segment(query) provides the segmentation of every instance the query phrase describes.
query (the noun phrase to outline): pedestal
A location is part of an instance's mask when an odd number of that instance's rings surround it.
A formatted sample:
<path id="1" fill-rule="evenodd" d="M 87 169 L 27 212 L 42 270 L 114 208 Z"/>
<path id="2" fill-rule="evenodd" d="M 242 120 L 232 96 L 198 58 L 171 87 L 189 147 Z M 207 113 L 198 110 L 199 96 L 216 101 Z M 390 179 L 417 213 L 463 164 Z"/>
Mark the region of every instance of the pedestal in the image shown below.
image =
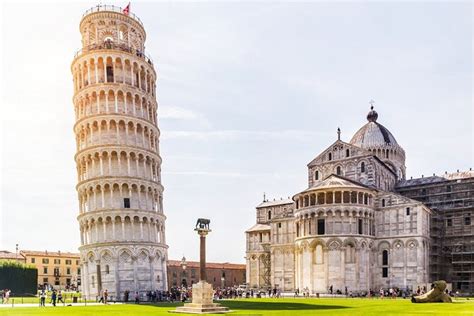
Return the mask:
<path id="1" fill-rule="evenodd" d="M 226 313 L 230 312 L 228 308 L 216 303 L 213 303 L 213 292 L 212 285 L 202 280 L 192 286 L 192 303 L 188 303 L 181 307 L 177 307 L 176 309 L 168 312 L 175 313 L 187 313 L 196 314 L 219 313 Z"/>

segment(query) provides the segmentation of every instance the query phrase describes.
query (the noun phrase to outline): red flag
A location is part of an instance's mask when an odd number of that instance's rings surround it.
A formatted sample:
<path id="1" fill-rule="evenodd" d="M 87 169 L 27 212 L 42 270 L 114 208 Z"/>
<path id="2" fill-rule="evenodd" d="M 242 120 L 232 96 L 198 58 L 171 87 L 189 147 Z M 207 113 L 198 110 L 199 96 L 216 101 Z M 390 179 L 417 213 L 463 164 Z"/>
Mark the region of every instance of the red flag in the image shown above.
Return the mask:
<path id="1" fill-rule="evenodd" d="M 123 14 L 128 15 L 129 15 L 130 9 L 130 1 L 129 3 L 123 10 Z"/>

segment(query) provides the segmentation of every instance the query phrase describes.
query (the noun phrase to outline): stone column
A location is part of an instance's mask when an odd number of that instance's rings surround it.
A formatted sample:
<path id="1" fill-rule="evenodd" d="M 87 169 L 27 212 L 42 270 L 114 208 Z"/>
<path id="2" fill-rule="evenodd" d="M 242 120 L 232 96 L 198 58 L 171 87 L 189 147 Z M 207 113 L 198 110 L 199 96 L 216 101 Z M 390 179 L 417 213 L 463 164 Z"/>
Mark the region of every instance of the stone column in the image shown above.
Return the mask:
<path id="1" fill-rule="evenodd" d="M 198 232 L 200 237 L 200 280 L 203 281 L 207 281 L 206 266 L 206 238 L 207 232 Z"/>

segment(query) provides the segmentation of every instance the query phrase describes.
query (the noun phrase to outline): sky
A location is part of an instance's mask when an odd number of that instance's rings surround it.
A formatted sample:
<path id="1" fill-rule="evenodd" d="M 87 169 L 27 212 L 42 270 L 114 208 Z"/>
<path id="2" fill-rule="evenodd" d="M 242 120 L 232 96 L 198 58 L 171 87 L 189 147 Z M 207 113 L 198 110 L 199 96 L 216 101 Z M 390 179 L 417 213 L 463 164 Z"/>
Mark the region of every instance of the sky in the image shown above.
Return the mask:
<path id="1" fill-rule="evenodd" d="M 417 177 L 473 168 L 473 3 L 427 2 L 228 2 L 132 2 L 130 10 L 141 18 L 147 31 L 146 53 L 153 58 L 158 75 L 157 92 L 165 208 L 169 259 L 199 260 L 198 238 L 193 229 L 197 217 L 210 218 L 212 232 L 208 237 L 208 261 L 245 263 L 245 231 L 256 222 L 255 207 L 262 201 L 264 191 L 270 200 L 291 196 L 307 187 L 307 164 L 337 139 L 337 127 L 342 129 L 341 140 L 348 141 L 365 122 L 370 100 L 374 100 L 379 122 L 389 129 L 406 152 L 407 176 Z M 0 154 L 0 248 L 14 251 L 16 242 L 22 250 L 76 251 L 80 243 L 76 185 L 74 118 L 72 99 L 73 87 L 70 65 L 80 45 L 79 21 L 86 10 L 96 5 L 97 1 L 32 3 L 9 1 L 1 3 Z M 107 3 L 124 6 L 127 1 Z"/>

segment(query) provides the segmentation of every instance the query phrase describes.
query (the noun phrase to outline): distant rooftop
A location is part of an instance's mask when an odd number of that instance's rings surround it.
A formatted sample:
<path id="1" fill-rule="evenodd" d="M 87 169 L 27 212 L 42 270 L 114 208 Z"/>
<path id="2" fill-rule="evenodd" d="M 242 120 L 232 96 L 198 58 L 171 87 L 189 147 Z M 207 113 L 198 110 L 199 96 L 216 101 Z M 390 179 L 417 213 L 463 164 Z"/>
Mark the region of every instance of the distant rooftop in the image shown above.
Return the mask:
<path id="1" fill-rule="evenodd" d="M 9 251 L 4 250 L 0 250 L 0 260 L 24 260 L 24 258 L 20 253 L 16 254 Z"/>
<path id="2" fill-rule="evenodd" d="M 80 253 L 76 253 L 57 251 L 40 251 L 24 250 L 19 251 L 22 255 L 37 256 L 59 257 L 74 257 L 78 258 L 80 257 Z"/>
<path id="3" fill-rule="evenodd" d="M 400 181 L 397 185 L 397 187 L 404 187 L 421 185 L 426 184 L 433 184 L 441 182 L 461 179 L 474 178 L 474 170 L 469 170 L 467 171 L 459 171 L 452 173 L 447 173 L 440 175 L 435 175 L 431 176 L 412 179 L 404 180 Z"/>

